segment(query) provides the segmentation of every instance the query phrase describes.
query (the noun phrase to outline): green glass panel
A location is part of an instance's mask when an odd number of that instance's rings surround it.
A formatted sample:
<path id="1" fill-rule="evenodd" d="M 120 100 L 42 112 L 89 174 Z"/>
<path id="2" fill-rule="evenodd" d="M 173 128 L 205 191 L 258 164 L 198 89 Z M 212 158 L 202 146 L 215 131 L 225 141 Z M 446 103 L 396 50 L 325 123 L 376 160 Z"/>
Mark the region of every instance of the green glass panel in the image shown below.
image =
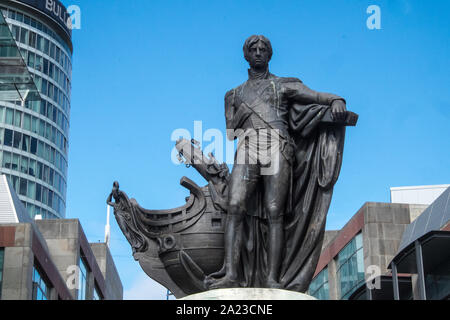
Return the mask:
<path id="1" fill-rule="evenodd" d="M 0 11 L 0 101 L 21 101 L 23 104 L 26 101 L 31 101 L 40 99 L 39 91 L 35 84 L 32 76 L 28 69 L 27 65 L 6 22 L 2 12 Z M 25 41 L 28 41 L 28 37 L 26 37 Z"/>
<path id="2" fill-rule="evenodd" d="M 328 300 L 329 298 L 328 274 L 328 270 L 329 269 L 325 268 L 313 279 L 308 290 L 308 294 L 309 294 L 315 297 L 320 300 Z"/>

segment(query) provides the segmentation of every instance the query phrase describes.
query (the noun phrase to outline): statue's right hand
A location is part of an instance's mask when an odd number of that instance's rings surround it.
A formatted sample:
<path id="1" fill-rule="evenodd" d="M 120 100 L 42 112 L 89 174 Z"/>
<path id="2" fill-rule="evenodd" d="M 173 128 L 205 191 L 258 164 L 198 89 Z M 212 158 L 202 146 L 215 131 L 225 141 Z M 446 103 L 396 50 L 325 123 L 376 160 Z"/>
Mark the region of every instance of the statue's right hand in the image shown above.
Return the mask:
<path id="1" fill-rule="evenodd" d="M 331 106 L 331 110 L 333 118 L 334 119 L 338 121 L 345 121 L 346 111 L 346 105 L 344 101 L 342 100 L 334 100 Z"/>
<path id="2" fill-rule="evenodd" d="M 111 192 L 108 197 L 106 201 L 107 204 L 112 206 L 112 201 L 111 203 L 112 200 L 113 192 Z"/>

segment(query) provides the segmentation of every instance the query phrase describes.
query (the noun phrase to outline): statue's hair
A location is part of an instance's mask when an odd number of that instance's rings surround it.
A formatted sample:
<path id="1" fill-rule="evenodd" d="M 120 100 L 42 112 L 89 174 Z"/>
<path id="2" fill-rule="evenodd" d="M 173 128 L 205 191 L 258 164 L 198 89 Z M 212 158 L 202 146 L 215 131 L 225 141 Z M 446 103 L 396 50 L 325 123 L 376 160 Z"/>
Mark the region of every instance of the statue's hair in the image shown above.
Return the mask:
<path id="1" fill-rule="evenodd" d="M 251 46 L 259 41 L 263 42 L 266 46 L 269 51 L 269 60 L 271 59 L 273 51 L 272 52 L 272 47 L 270 41 L 265 36 L 261 35 L 253 35 L 246 39 L 246 40 L 243 47 L 244 55 L 245 59 L 247 60 L 249 49 Z"/>

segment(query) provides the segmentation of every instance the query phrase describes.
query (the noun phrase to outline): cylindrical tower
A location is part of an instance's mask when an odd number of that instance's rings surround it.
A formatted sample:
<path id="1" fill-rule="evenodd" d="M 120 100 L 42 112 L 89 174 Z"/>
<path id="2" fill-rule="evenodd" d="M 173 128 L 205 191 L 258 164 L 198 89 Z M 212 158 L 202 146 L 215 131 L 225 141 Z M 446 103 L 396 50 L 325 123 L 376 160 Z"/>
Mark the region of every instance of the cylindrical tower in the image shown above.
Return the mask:
<path id="1" fill-rule="evenodd" d="M 18 45 L 41 96 L 40 101 L 12 102 L 0 101 L 0 172 L 6 175 L 31 216 L 40 215 L 45 219 L 65 218 L 68 159 L 68 141 L 69 135 L 72 52 L 71 31 L 67 24 L 68 14 L 66 9 L 58 0 L 3 0 L 0 4 L 0 8 Z"/>

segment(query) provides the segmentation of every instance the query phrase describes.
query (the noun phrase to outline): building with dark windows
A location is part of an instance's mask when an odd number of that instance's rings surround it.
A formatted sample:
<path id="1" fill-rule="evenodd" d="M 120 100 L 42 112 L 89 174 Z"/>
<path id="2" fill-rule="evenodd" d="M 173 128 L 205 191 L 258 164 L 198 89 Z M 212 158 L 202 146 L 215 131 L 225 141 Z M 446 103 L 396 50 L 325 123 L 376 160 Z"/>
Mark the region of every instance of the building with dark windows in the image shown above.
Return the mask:
<path id="1" fill-rule="evenodd" d="M 74 219 L 32 220 L 5 175 L 0 175 L 0 300 L 119 300 L 123 299 L 123 287 L 109 249 L 105 243 L 89 243 L 78 220 Z"/>
<path id="2" fill-rule="evenodd" d="M 71 29 L 67 26 L 68 13 L 58 0 L 47 1 L 27 0 L 4 0 L 0 2 L 1 19 L 9 28 L 9 34 L 3 29 L 0 36 L 3 40 L 12 36 L 21 54 L 12 57 L 8 55 L 14 48 L 12 43 L 7 47 L 0 48 L 0 70 L 1 77 L 12 81 L 10 91 L 6 90 L 6 98 L 0 99 L 0 173 L 5 174 L 31 217 L 39 216 L 45 219 L 65 218 L 66 202 L 71 83 L 72 55 Z M 24 75 L 17 81 L 17 69 L 23 74 L 30 74 L 33 80 L 29 86 L 37 89 L 38 93 L 32 97 L 33 89 L 24 87 L 23 78 L 29 79 Z M 16 89 L 20 99 L 16 99 L 12 93 Z M 20 63 L 24 63 L 27 70 L 21 70 Z"/>
<path id="3" fill-rule="evenodd" d="M 422 300 L 450 300 L 450 186 L 416 219 L 405 229 L 397 253 L 388 266 L 392 270 L 393 282 L 394 298 L 398 300 L 403 298 L 402 293 L 400 290 L 399 275 L 407 273 L 411 275 L 414 294 L 415 298 Z"/>
<path id="4" fill-rule="evenodd" d="M 444 234 L 450 234 L 448 197 L 450 190 L 447 185 L 435 186 L 391 188 L 391 200 L 399 203 L 386 203 L 366 202 L 341 230 L 333 231 L 326 231 L 320 259 L 311 284 L 307 293 L 323 300 L 366 300 L 421 299 L 416 260 L 417 254 L 413 245 L 414 241 L 405 240 L 419 222 L 429 221 L 427 212 L 432 210 L 440 217 L 433 220 L 441 221 L 441 227 L 429 230 L 436 237 L 435 233 L 439 233 L 438 238 L 432 250 L 428 246 L 427 256 L 423 255 L 423 264 L 428 266 L 428 273 L 423 273 L 423 279 L 427 279 L 430 289 L 441 293 L 433 298 L 445 299 L 450 293 L 450 254 L 448 241 L 444 246 Z M 446 197 L 448 209 L 443 205 L 435 205 L 439 201 Z M 397 268 L 396 272 L 390 271 L 393 265 Z M 430 251 L 435 255 L 431 258 Z M 412 201 L 418 203 L 406 203 Z"/>

